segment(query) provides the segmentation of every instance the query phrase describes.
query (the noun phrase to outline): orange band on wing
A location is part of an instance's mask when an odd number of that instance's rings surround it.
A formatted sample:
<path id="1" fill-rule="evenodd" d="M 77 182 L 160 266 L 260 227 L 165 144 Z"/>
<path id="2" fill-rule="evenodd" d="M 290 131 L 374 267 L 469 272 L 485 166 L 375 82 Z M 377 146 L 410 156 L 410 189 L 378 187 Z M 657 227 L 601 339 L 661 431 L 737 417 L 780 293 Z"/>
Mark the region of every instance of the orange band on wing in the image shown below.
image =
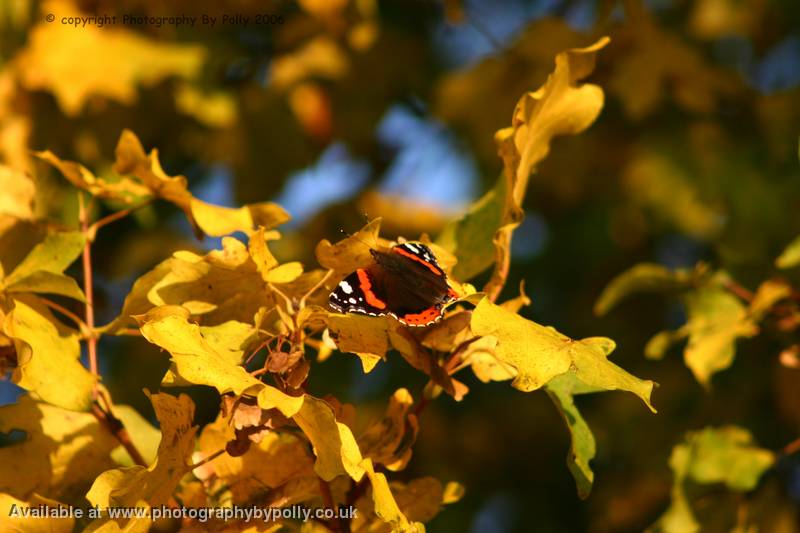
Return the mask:
<path id="1" fill-rule="evenodd" d="M 367 303 L 372 306 L 379 309 L 386 309 L 386 304 L 376 296 L 372 290 L 371 282 L 366 271 L 362 269 L 358 269 L 356 272 L 360 283 L 360 287 L 365 297 Z"/>
<path id="2" fill-rule="evenodd" d="M 399 247 L 394 247 L 393 251 L 420 263 L 432 271 L 435 275 L 441 275 L 442 273 L 440 270 L 430 263 L 419 257 L 409 252 L 404 249 Z"/>
<path id="3" fill-rule="evenodd" d="M 441 315 L 441 311 L 437 306 L 433 306 L 419 313 L 413 314 L 406 314 L 399 318 L 404 322 L 410 325 L 426 325 L 439 319 Z"/>

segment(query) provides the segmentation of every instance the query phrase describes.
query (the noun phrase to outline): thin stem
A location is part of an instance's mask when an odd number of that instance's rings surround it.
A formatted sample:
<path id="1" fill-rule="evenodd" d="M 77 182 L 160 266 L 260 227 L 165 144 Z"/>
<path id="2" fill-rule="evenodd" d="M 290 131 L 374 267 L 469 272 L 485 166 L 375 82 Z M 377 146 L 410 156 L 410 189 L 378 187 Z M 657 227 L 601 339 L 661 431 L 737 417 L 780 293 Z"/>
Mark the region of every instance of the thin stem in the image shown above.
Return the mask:
<path id="1" fill-rule="evenodd" d="M 49 307 L 69 318 L 76 324 L 83 335 L 87 336 L 91 334 L 85 322 L 79 318 L 76 314 L 57 303 L 47 298 L 40 296 L 39 299 Z"/>
<path id="2" fill-rule="evenodd" d="M 153 199 L 151 198 L 135 206 L 115 212 L 98 220 L 88 227 L 87 240 L 94 241 L 97 231 L 104 226 L 127 216 L 135 211 L 152 203 Z"/>
<path id="3" fill-rule="evenodd" d="M 109 431 L 124 448 L 128 453 L 134 462 L 138 465 L 147 467 L 148 466 L 145 460 L 134 444 L 127 430 L 121 420 L 115 417 L 109 409 L 101 407 L 96 398 L 92 405 L 92 413 Z M 108 400 L 104 399 L 105 403 L 108 404 Z"/>
<path id="4" fill-rule="evenodd" d="M 319 486 L 324 505 L 326 508 L 336 510 L 329 483 L 323 479 L 319 477 Z M 330 524 L 334 531 L 342 531 L 342 526 L 337 514 Z"/>
<path id="5" fill-rule="evenodd" d="M 429 398 L 423 394 L 419 402 L 415 407 L 412 412 L 417 418 L 418 418 L 426 407 L 430 402 Z"/>
<path id="6" fill-rule="evenodd" d="M 88 223 L 89 214 L 84 203 L 83 194 L 79 192 L 79 218 L 82 231 L 87 237 L 82 256 L 84 287 L 84 291 L 86 298 L 85 314 L 86 316 L 85 324 L 91 334 L 87 339 L 87 343 L 90 371 L 94 376 L 98 376 L 97 351 L 97 338 L 93 333 L 95 324 L 94 319 L 93 276 L 91 260 L 91 241 L 88 237 L 89 221 Z M 97 381 L 93 391 L 93 396 L 97 398 Z"/>
<path id="7" fill-rule="evenodd" d="M 225 448 L 222 448 L 199 461 L 191 466 L 189 470 L 193 470 L 202 466 L 212 461 L 221 455 L 226 452 Z"/>
<path id="8" fill-rule="evenodd" d="M 734 281 L 730 280 L 725 283 L 725 288 L 738 297 L 744 301 L 749 303 L 753 300 L 754 296 L 753 292 Z"/>
<path id="9" fill-rule="evenodd" d="M 140 330 L 135 328 L 122 328 L 115 332 L 116 335 L 140 336 L 142 336 L 142 334 Z"/>
<path id="10" fill-rule="evenodd" d="M 298 309 L 302 309 L 305 307 L 305 303 L 308 297 L 318 290 L 327 280 L 333 273 L 333 270 L 329 269 L 319 282 L 312 287 L 301 299 L 298 305 Z"/>
<path id="11" fill-rule="evenodd" d="M 799 437 L 782 448 L 779 453 L 784 456 L 788 456 L 800 451 L 800 439 Z"/>

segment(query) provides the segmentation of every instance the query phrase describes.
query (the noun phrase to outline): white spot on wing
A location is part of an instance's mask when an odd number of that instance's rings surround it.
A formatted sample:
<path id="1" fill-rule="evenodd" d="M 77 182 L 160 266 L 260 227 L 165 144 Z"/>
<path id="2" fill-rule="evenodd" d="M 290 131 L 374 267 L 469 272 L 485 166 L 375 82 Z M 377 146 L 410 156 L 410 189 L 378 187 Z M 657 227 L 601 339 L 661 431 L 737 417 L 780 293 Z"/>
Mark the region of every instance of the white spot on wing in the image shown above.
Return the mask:
<path id="1" fill-rule="evenodd" d="M 353 304 L 357 303 L 357 300 L 356 299 L 351 297 L 351 298 L 348 299 L 349 303 Z"/>
<path id="2" fill-rule="evenodd" d="M 342 290 L 345 294 L 352 294 L 353 290 L 350 284 L 346 281 L 341 281 L 339 285 Z"/>

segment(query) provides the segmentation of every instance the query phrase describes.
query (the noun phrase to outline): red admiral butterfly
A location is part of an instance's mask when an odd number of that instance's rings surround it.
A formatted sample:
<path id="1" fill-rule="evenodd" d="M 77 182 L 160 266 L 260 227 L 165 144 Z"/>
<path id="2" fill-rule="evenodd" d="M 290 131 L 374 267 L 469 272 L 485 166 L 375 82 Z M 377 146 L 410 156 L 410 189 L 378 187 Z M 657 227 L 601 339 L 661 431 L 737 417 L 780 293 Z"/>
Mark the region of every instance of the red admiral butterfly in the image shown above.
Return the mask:
<path id="1" fill-rule="evenodd" d="M 374 262 L 365 268 L 359 269 L 347 276 L 329 296 L 329 305 L 338 312 L 365 314 L 375 316 L 391 315 L 407 326 L 427 326 L 439 320 L 442 316 L 444 306 L 457 298 L 456 293 L 448 285 L 446 275 L 437 262 L 430 248 L 420 243 L 404 243 L 393 246 L 389 252 L 370 249 Z"/>

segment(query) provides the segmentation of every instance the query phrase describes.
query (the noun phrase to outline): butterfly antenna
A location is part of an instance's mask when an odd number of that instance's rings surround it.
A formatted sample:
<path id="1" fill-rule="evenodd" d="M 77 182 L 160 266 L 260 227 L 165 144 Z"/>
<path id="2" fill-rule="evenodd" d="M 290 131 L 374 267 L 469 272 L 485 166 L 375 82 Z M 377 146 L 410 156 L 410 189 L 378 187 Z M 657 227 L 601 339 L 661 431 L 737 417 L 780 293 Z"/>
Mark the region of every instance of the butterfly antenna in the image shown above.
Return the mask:
<path id="1" fill-rule="evenodd" d="M 348 238 L 353 238 L 366 246 L 371 249 L 376 249 L 378 246 L 377 237 L 372 245 L 368 242 L 367 242 L 358 236 L 358 234 L 354 233 L 351 234 L 340 228 L 339 231 Z"/>

